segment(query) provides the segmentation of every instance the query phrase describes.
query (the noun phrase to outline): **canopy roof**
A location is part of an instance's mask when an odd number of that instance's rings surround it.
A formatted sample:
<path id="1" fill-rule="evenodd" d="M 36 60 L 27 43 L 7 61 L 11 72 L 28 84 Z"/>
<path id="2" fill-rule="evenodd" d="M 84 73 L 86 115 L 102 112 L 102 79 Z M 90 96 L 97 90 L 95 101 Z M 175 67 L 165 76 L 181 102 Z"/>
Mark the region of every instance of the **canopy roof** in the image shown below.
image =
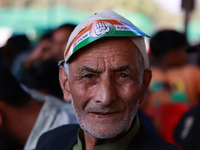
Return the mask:
<path id="1" fill-rule="evenodd" d="M 58 5 L 56 6 L 47 8 L 35 9 L 28 8 L 18 9 L 0 9 L 0 27 L 7 27 L 11 28 L 14 32 L 26 32 L 26 31 L 31 29 L 38 30 L 43 30 L 55 28 L 64 23 L 72 23 L 77 24 L 92 14 L 92 13 L 72 9 L 65 6 L 62 6 Z M 137 26 L 138 26 L 148 34 L 151 34 L 154 30 L 154 26 L 152 20 L 147 16 L 143 14 L 137 13 L 136 14 L 132 13 L 126 13 L 122 12 L 121 14 L 128 18 L 130 20 Z"/>

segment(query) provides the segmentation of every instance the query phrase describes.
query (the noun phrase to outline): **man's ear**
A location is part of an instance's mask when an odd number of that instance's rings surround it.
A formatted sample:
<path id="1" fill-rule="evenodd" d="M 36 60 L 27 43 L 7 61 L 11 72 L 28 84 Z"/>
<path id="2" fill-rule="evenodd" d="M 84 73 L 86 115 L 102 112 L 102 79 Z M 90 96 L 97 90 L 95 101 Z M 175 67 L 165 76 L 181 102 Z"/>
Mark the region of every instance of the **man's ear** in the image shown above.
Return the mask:
<path id="1" fill-rule="evenodd" d="M 59 68 L 59 79 L 61 88 L 63 92 L 64 99 L 65 101 L 70 102 L 71 100 L 71 94 L 69 86 L 69 81 L 68 76 L 67 76 L 65 71 L 63 67 L 61 65 Z"/>
<path id="2" fill-rule="evenodd" d="M 143 78 L 142 91 L 140 100 L 139 104 L 140 102 L 140 104 L 144 102 L 143 101 L 145 100 L 145 94 L 148 89 L 150 82 L 151 82 L 152 74 L 151 70 L 147 69 L 144 70 Z"/>

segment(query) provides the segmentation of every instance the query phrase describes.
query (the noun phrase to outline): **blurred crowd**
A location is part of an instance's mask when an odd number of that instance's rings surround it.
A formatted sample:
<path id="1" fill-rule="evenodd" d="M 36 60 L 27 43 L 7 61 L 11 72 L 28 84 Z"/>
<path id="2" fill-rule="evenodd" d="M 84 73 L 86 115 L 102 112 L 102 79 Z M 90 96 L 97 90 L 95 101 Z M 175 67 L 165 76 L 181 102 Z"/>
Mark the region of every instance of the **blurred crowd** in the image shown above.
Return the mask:
<path id="1" fill-rule="evenodd" d="M 8 39 L 6 45 L 0 48 L 0 150 L 23 149 L 28 150 L 35 149 L 36 144 L 38 139 L 41 134 L 60 125 L 72 123 L 77 123 L 70 103 L 64 101 L 58 78 L 59 72 L 58 61 L 63 59 L 63 55 L 66 45 L 67 39 L 76 25 L 72 24 L 64 24 L 52 31 L 43 34 L 35 46 L 31 42 L 25 35 L 14 35 Z"/>
<path id="2" fill-rule="evenodd" d="M 6 45 L 0 48 L 0 62 L 1 66 L 0 77 L 0 149 L 9 149 L 16 148 L 34 149 L 37 139 L 43 132 L 65 123 L 75 123 L 76 120 L 72 111 L 69 103 L 63 101 L 63 97 L 59 83 L 58 72 L 58 61 L 62 60 L 68 37 L 75 27 L 73 24 L 65 24 L 45 34 L 43 34 L 35 46 L 32 45 L 30 40 L 24 35 L 14 35 L 8 39 Z M 146 123 L 150 130 L 157 133 L 160 137 L 168 142 L 176 145 L 185 150 L 200 149 L 200 145 L 198 142 L 199 132 L 198 123 L 199 125 L 200 105 L 200 44 L 192 45 L 188 42 L 184 34 L 173 30 L 162 30 L 157 32 L 151 37 L 149 42 L 150 52 L 149 56 L 152 72 L 152 80 L 145 101 L 140 107 L 140 114 Z"/>
<path id="3" fill-rule="evenodd" d="M 199 45 L 191 46 L 188 42 L 184 34 L 178 32 L 174 30 L 162 30 L 154 34 L 150 39 L 150 54 L 149 56 L 152 67 L 152 78 L 150 86 L 149 91 L 146 96 L 146 101 L 141 108 L 146 115 L 151 118 L 151 120 L 157 132 L 163 139 L 180 147 L 181 148 L 190 150 L 198 148 L 193 142 L 193 144 L 188 141 L 187 138 L 190 132 L 194 122 L 190 120 L 189 125 L 187 118 L 181 121 L 184 114 L 199 105 L 200 95 L 200 66 L 199 62 L 200 58 L 200 52 Z M 179 126 L 182 126 L 181 130 Z M 193 148 L 190 146 L 194 146 Z"/>

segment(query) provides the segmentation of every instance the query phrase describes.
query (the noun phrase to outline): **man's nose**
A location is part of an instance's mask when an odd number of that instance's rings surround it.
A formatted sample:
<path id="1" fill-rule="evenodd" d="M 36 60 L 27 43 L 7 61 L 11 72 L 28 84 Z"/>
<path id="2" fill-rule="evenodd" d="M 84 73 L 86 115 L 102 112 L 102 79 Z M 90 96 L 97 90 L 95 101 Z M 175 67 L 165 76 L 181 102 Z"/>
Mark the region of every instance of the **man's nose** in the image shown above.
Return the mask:
<path id="1" fill-rule="evenodd" d="M 101 103 L 106 106 L 111 104 L 114 100 L 115 101 L 117 96 L 116 87 L 115 83 L 111 77 L 107 77 L 103 79 L 102 78 L 98 85 L 96 93 L 96 102 Z"/>

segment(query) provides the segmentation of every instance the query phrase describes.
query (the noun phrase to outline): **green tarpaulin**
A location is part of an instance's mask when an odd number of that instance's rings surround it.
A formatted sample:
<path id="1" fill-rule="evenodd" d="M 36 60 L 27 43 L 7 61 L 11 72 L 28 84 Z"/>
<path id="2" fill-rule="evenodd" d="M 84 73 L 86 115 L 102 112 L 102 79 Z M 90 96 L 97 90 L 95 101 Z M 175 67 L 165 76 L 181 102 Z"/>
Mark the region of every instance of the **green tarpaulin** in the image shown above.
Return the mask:
<path id="1" fill-rule="evenodd" d="M 19 9 L 0 9 L 0 27 L 9 27 L 15 32 L 26 32 L 26 31 L 31 29 L 38 30 L 44 30 L 54 28 L 64 23 L 74 23 L 76 24 L 83 20 L 89 16 L 93 14 L 89 12 L 85 12 L 68 8 L 68 7 L 58 5 L 53 7 L 48 8 L 34 9 L 29 8 Z M 145 15 L 137 13 L 136 14 L 132 13 L 121 13 L 121 15 L 124 15 L 134 23 L 134 24 L 138 26 L 148 34 L 150 34 L 154 31 L 154 27 L 153 23 L 150 18 L 149 18 Z"/>

